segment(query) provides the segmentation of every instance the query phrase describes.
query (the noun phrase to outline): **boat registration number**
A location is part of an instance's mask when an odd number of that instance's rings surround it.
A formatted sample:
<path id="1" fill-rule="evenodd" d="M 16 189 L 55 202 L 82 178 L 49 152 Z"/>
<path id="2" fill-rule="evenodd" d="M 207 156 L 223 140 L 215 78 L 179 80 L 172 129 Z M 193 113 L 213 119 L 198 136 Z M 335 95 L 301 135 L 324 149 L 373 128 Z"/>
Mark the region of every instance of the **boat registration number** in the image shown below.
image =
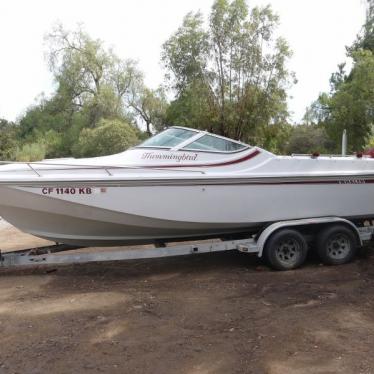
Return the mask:
<path id="1" fill-rule="evenodd" d="M 84 187 L 42 187 L 41 191 L 43 195 L 49 195 L 53 194 L 60 195 L 90 195 L 96 193 L 103 193 L 107 192 L 105 187 L 100 188 Z"/>

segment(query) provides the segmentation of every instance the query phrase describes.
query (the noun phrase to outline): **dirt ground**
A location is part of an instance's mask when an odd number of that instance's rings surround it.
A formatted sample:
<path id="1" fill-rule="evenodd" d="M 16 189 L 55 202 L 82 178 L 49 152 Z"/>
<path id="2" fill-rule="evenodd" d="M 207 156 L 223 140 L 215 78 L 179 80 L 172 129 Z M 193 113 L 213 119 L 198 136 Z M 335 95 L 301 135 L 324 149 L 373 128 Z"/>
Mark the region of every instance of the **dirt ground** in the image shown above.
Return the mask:
<path id="1" fill-rule="evenodd" d="M 324 267 L 313 256 L 302 269 L 296 271 L 278 272 L 271 271 L 252 255 L 233 253 L 208 254 L 190 257 L 53 267 L 34 267 L 26 269 L 0 269 L 0 373 L 158 373 L 163 374 L 260 373 L 283 374 L 308 373 L 374 373 L 374 253 L 368 248 L 351 264 L 338 267 Z M 0 235 L 3 244 L 13 245 L 27 242 L 30 238 L 3 224 Z"/>

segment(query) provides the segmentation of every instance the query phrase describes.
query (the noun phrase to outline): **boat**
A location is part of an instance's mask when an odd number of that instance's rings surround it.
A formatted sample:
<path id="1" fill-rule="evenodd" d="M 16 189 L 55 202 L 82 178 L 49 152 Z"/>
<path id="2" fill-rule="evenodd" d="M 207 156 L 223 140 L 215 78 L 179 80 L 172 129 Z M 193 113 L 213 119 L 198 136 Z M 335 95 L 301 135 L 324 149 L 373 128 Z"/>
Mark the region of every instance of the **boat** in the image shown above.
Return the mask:
<path id="1" fill-rule="evenodd" d="M 56 242 L 85 246 L 106 246 L 165 242 L 206 238 L 233 238 L 255 233 L 273 222 L 294 219 L 335 216 L 357 221 L 374 217 L 374 159 L 368 156 L 356 155 L 344 157 L 338 156 L 303 155 L 279 156 L 258 147 L 199 130 L 175 126 L 171 127 L 148 139 L 139 145 L 115 155 L 81 159 L 58 159 L 36 162 L 6 163 L 0 167 L 0 216 L 24 232 Z"/>

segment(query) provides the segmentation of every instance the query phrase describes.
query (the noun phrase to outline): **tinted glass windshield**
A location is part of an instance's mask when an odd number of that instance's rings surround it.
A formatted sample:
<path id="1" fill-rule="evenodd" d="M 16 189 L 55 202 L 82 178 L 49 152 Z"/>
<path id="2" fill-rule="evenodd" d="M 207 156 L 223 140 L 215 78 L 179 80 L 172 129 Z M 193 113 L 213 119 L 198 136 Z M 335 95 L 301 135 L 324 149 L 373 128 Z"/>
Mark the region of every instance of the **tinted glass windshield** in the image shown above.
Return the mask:
<path id="1" fill-rule="evenodd" d="M 148 139 L 139 145 L 141 147 L 164 147 L 171 148 L 181 143 L 192 136 L 196 135 L 197 132 L 179 128 L 170 128 Z"/>
<path id="2" fill-rule="evenodd" d="M 205 135 L 193 142 L 185 146 L 184 149 L 212 151 L 229 152 L 240 150 L 247 147 L 245 145 L 217 137 L 209 135 Z"/>

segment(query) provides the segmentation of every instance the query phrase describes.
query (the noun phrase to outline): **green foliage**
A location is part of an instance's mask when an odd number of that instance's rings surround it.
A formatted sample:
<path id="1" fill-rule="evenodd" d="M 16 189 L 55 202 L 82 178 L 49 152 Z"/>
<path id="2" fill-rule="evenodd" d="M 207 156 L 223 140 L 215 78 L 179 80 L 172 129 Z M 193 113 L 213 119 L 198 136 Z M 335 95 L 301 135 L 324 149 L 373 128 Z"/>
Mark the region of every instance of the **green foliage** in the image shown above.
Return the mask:
<path id="1" fill-rule="evenodd" d="M 27 141 L 35 139 L 35 131 L 39 131 L 41 133 L 51 130 L 58 132 L 63 132 L 66 128 L 66 123 L 69 119 L 65 112 L 59 108 L 60 102 L 55 98 L 48 100 L 43 97 L 38 104 L 29 108 L 21 119 L 19 125 L 19 133 L 21 138 Z"/>
<path id="2" fill-rule="evenodd" d="M 198 80 L 203 80 L 206 73 L 208 58 L 210 49 L 209 42 L 209 34 L 203 28 L 203 17 L 200 12 L 194 13 L 191 12 L 186 15 L 180 28 L 167 40 L 163 46 L 162 55 L 162 60 L 169 73 L 168 78 L 174 77 L 174 85 L 178 92 L 182 91 L 192 83 Z"/>
<path id="3" fill-rule="evenodd" d="M 151 135 L 152 130 L 161 131 L 166 125 L 179 124 L 203 129 L 266 146 L 275 151 L 284 149 L 284 140 L 288 133 L 287 124 L 286 89 L 291 77 L 284 65 L 291 54 L 284 40 L 274 38 L 278 20 L 269 7 L 249 9 L 244 0 L 217 0 L 212 7 L 208 29 L 205 30 L 203 16 L 199 13 L 189 13 L 181 26 L 163 46 L 162 59 L 168 71 L 169 81 L 177 94 L 170 106 L 163 88 L 153 90 L 146 87 L 142 75 L 134 61 L 120 59 L 98 39 L 93 39 L 81 28 L 70 31 L 57 24 L 45 38 L 50 69 L 56 83 L 56 91 L 50 98 L 41 97 L 37 104 L 29 108 L 19 122 L 19 126 L 1 132 L 0 156 L 22 160 L 76 156 L 94 156 L 122 151 L 139 140 Z M 146 132 L 141 132 L 137 126 L 145 124 Z"/>
<path id="4" fill-rule="evenodd" d="M 367 0 L 367 14 L 366 21 L 363 27 L 361 34 L 358 35 L 357 39 L 351 48 L 348 48 L 348 51 L 351 52 L 356 51 L 361 49 L 368 50 L 374 53 L 374 0 Z"/>
<path id="5" fill-rule="evenodd" d="M 71 115 L 79 111 L 85 114 L 87 121 L 86 127 L 94 128 L 102 118 L 117 118 L 122 119 L 128 117 L 127 111 L 131 109 L 129 101 L 132 94 L 137 88 L 143 86 L 143 76 L 132 59 L 122 60 L 114 54 L 112 50 L 106 48 L 101 40 L 93 39 L 81 29 L 74 31 L 68 31 L 58 24 L 46 38 L 49 47 L 48 54 L 51 70 L 58 85 L 55 99 L 60 102 L 60 109 Z"/>
<path id="6" fill-rule="evenodd" d="M 374 147 L 374 137 L 372 134 L 371 138 L 370 136 L 365 146 L 365 149 L 373 149 Z"/>
<path id="7" fill-rule="evenodd" d="M 132 96 L 129 102 L 130 107 L 133 108 L 136 114 L 139 115 L 146 125 L 146 131 L 147 135 L 151 135 L 151 125 L 157 131 L 161 130 L 165 127 L 166 123 L 166 114 L 168 106 L 168 103 L 166 99 L 166 96 L 162 88 L 155 90 L 149 89 L 142 84 L 137 86 L 133 89 Z"/>
<path id="8" fill-rule="evenodd" d="M 150 90 L 145 87 L 142 75 L 137 68 L 136 63 L 131 60 L 121 60 L 99 40 L 92 39 L 89 35 L 79 28 L 75 31 L 67 31 L 59 24 L 46 37 L 48 49 L 47 53 L 51 71 L 54 76 L 57 86 L 56 92 L 49 98 L 42 97 L 37 104 L 29 108 L 19 123 L 17 135 L 17 144 L 7 147 L 9 157 L 15 157 L 15 150 L 18 146 L 16 158 L 25 159 L 68 157 L 74 154 L 97 154 L 86 144 L 82 153 L 78 152 L 77 143 L 84 144 L 82 134 L 88 134 L 91 142 L 100 132 L 106 120 L 116 123 L 130 123 L 131 126 L 123 124 L 121 132 L 122 146 L 126 146 L 124 131 L 129 131 L 128 138 L 131 144 L 135 132 L 135 139 L 145 136 L 136 128 L 135 123 L 141 124 L 145 122 L 150 132 L 151 125 L 156 128 L 163 126 L 167 103 L 163 90 Z M 111 148 L 104 144 L 99 152 L 114 152 L 118 147 Z M 109 126 L 112 136 L 117 126 Z M 84 129 L 93 129 L 85 133 Z M 9 151 L 14 148 L 14 152 Z"/>
<path id="9" fill-rule="evenodd" d="M 177 124 L 188 127 L 193 127 L 213 132 L 215 129 L 215 125 L 218 121 L 218 113 L 216 108 L 210 97 L 210 92 L 206 85 L 200 81 L 194 81 L 183 90 L 175 100 L 171 102 L 166 112 L 166 123 L 171 124 Z"/>
<path id="10" fill-rule="evenodd" d="M 29 144 L 25 144 L 20 148 L 16 150 L 15 157 L 16 161 L 30 162 L 33 161 L 39 161 L 44 159 L 46 154 L 46 145 L 42 143 L 27 143 Z"/>
<path id="11" fill-rule="evenodd" d="M 297 126 L 293 126 L 288 139 L 286 143 L 285 149 L 285 153 L 290 154 L 294 153 L 299 154 L 309 154 L 314 152 L 325 153 L 332 153 L 334 150 L 335 144 L 328 136 L 327 132 L 323 126 L 313 125 L 299 125 Z"/>
<path id="12" fill-rule="evenodd" d="M 372 133 L 372 127 L 374 123 L 374 56 L 372 52 L 360 50 L 352 53 L 354 64 L 352 70 L 349 75 L 345 75 L 338 79 L 338 84 L 333 84 L 331 94 L 322 94 L 319 99 L 318 113 L 322 123 L 325 125 L 327 132 L 336 145 L 335 151 L 339 151 L 340 141 L 343 130 L 346 129 L 348 134 L 348 149 L 351 151 L 357 151 L 362 149 L 367 142 Z"/>
<path id="13" fill-rule="evenodd" d="M 137 131 L 130 125 L 119 120 L 101 120 L 97 127 L 93 129 L 88 128 L 84 128 L 80 134 L 79 138 L 73 149 L 73 155 L 80 157 L 87 157 L 108 155 L 121 152 L 138 143 Z"/>
<path id="14" fill-rule="evenodd" d="M 14 123 L 9 122 L 4 119 L 0 119 L 0 161 L 9 160 L 13 160 L 17 145 L 17 129 Z"/>
<path id="15" fill-rule="evenodd" d="M 264 128 L 258 139 L 254 139 L 253 143 L 261 142 L 261 146 L 267 150 L 276 154 L 283 154 L 288 152 L 287 146 L 291 135 L 295 127 L 286 123 L 282 124 L 270 125 Z"/>
<path id="16" fill-rule="evenodd" d="M 214 0 L 207 25 L 201 13 L 188 13 L 179 29 L 163 44 L 162 61 L 165 67 L 168 86 L 174 90 L 175 98 L 169 103 L 164 88 L 153 90 L 145 86 L 143 76 L 132 59 L 122 60 L 97 39 L 93 39 L 81 29 L 68 31 L 58 24 L 46 37 L 48 59 L 56 84 L 56 92 L 49 98 L 41 97 L 38 103 L 28 109 L 17 125 L 0 119 L 0 159 L 35 160 L 71 156 L 88 157 L 120 152 L 151 135 L 152 130 L 160 131 L 167 125 L 176 124 L 203 129 L 264 147 L 275 153 L 339 152 L 342 131 L 347 128 L 349 150 L 354 151 L 374 143 L 374 0 L 367 0 L 368 8 L 366 23 L 353 46 L 348 49 L 348 56 L 353 59 L 353 69 L 347 74 L 344 64 L 340 64 L 336 73 L 332 74 L 330 92 L 321 94 L 318 100 L 309 107 L 304 117 L 304 125 L 292 126 L 287 123 L 287 90 L 295 78 L 286 68 L 291 52 L 285 40 L 277 36 L 278 19 L 269 6 L 250 9 L 244 0 Z M 145 133 L 138 128 L 145 124 Z"/>
<path id="17" fill-rule="evenodd" d="M 368 0 L 367 15 L 366 23 L 354 44 L 347 49 L 347 54 L 353 61 L 353 66 L 349 74 L 345 70 L 345 64 L 338 65 L 338 71 L 332 74 L 330 81 L 331 89 L 329 93 L 322 93 L 319 97 L 317 101 L 308 108 L 304 118 L 306 123 L 317 123 L 324 126 L 328 135 L 334 143 L 333 152 L 340 152 L 341 139 L 344 129 L 347 129 L 348 139 L 348 150 L 352 152 L 362 150 L 366 145 L 372 143 L 374 119 L 374 0 Z"/>
<path id="18" fill-rule="evenodd" d="M 213 5 L 208 29 L 204 28 L 203 16 L 199 13 L 188 13 L 181 26 L 163 45 L 162 60 L 168 72 L 168 78 L 176 92 L 176 97 L 167 112 L 167 121 L 208 130 L 224 135 L 245 141 L 258 138 L 261 143 L 265 143 L 265 137 L 260 138 L 259 134 L 266 134 L 266 126 L 285 123 L 287 118 L 286 90 L 294 77 L 286 69 L 286 63 L 291 54 L 287 43 L 281 38 L 276 38 L 275 33 L 278 22 L 278 18 L 269 7 L 249 9 L 244 0 L 216 0 Z"/>

